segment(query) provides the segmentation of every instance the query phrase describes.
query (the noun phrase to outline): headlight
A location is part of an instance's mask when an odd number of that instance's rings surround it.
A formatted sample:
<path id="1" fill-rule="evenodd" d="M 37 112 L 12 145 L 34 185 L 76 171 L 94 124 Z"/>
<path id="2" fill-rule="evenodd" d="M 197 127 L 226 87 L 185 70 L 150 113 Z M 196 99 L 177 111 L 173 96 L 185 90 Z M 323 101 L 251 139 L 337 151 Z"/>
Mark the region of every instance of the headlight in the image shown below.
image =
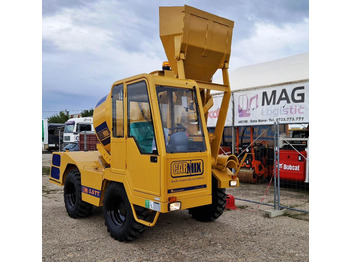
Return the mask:
<path id="1" fill-rule="evenodd" d="M 171 211 L 180 210 L 181 208 L 181 202 L 172 202 L 174 203 L 169 203 L 169 211 Z"/>
<path id="2" fill-rule="evenodd" d="M 229 186 L 232 187 L 233 187 L 237 186 L 237 180 L 232 180 L 230 181 L 229 182 Z"/>

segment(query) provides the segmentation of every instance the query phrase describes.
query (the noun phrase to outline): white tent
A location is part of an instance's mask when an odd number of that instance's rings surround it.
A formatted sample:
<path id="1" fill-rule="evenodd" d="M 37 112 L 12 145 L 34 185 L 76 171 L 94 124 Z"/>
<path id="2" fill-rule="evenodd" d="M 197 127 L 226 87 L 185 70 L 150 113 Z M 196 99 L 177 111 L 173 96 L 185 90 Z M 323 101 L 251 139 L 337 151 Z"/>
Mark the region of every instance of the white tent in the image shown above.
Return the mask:
<path id="1" fill-rule="evenodd" d="M 251 88 L 267 86 L 276 85 L 287 83 L 303 81 L 309 81 L 309 53 L 301 54 L 283 58 L 263 63 L 246 66 L 238 68 L 230 73 L 230 83 L 232 91 L 242 89 Z"/>

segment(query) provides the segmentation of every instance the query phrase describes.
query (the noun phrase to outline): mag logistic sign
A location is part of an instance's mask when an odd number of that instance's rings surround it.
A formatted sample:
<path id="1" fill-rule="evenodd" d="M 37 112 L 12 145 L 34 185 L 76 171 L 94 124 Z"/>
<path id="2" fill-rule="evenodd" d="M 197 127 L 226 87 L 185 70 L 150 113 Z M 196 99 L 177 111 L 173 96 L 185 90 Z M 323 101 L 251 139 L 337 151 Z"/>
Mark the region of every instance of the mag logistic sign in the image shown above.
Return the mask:
<path id="1" fill-rule="evenodd" d="M 234 126 L 271 125 L 276 121 L 278 121 L 282 124 L 305 123 L 309 123 L 309 82 L 302 82 L 285 85 L 240 91 L 234 92 Z"/>

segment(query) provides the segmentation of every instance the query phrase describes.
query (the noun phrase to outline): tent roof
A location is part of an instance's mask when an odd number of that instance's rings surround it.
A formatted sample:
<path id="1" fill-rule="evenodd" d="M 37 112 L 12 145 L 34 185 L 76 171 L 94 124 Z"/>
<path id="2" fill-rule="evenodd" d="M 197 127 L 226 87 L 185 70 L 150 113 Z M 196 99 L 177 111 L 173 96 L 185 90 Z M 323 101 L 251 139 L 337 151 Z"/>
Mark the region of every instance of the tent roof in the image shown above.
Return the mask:
<path id="1" fill-rule="evenodd" d="M 246 66 L 238 68 L 230 73 L 230 81 L 231 89 L 234 90 L 264 86 L 280 84 L 290 82 L 295 82 L 309 79 L 309 53 L 305 53 L 280 59 L 258 64 Z"/>

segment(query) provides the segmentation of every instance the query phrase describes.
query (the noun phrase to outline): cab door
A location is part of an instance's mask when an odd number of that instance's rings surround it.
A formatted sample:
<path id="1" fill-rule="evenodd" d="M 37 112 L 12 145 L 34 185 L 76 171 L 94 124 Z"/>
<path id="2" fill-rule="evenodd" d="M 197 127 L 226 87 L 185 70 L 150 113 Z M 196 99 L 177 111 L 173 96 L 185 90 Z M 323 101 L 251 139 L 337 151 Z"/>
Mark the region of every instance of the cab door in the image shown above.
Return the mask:
<path id="1" fill-rule="evenodd" d="M 140 192 L 160 196 L 160 158 L 158 153 L 151 108 L 149 100 L 149 95 L 147 87 L 147 82 L 144 80 L 139 81 L 128 84 L 126 88 L 127 96 L 127 127 L 126 150 L 126 160 L 127 170 L 132 186 L 133 192 Z"/>

